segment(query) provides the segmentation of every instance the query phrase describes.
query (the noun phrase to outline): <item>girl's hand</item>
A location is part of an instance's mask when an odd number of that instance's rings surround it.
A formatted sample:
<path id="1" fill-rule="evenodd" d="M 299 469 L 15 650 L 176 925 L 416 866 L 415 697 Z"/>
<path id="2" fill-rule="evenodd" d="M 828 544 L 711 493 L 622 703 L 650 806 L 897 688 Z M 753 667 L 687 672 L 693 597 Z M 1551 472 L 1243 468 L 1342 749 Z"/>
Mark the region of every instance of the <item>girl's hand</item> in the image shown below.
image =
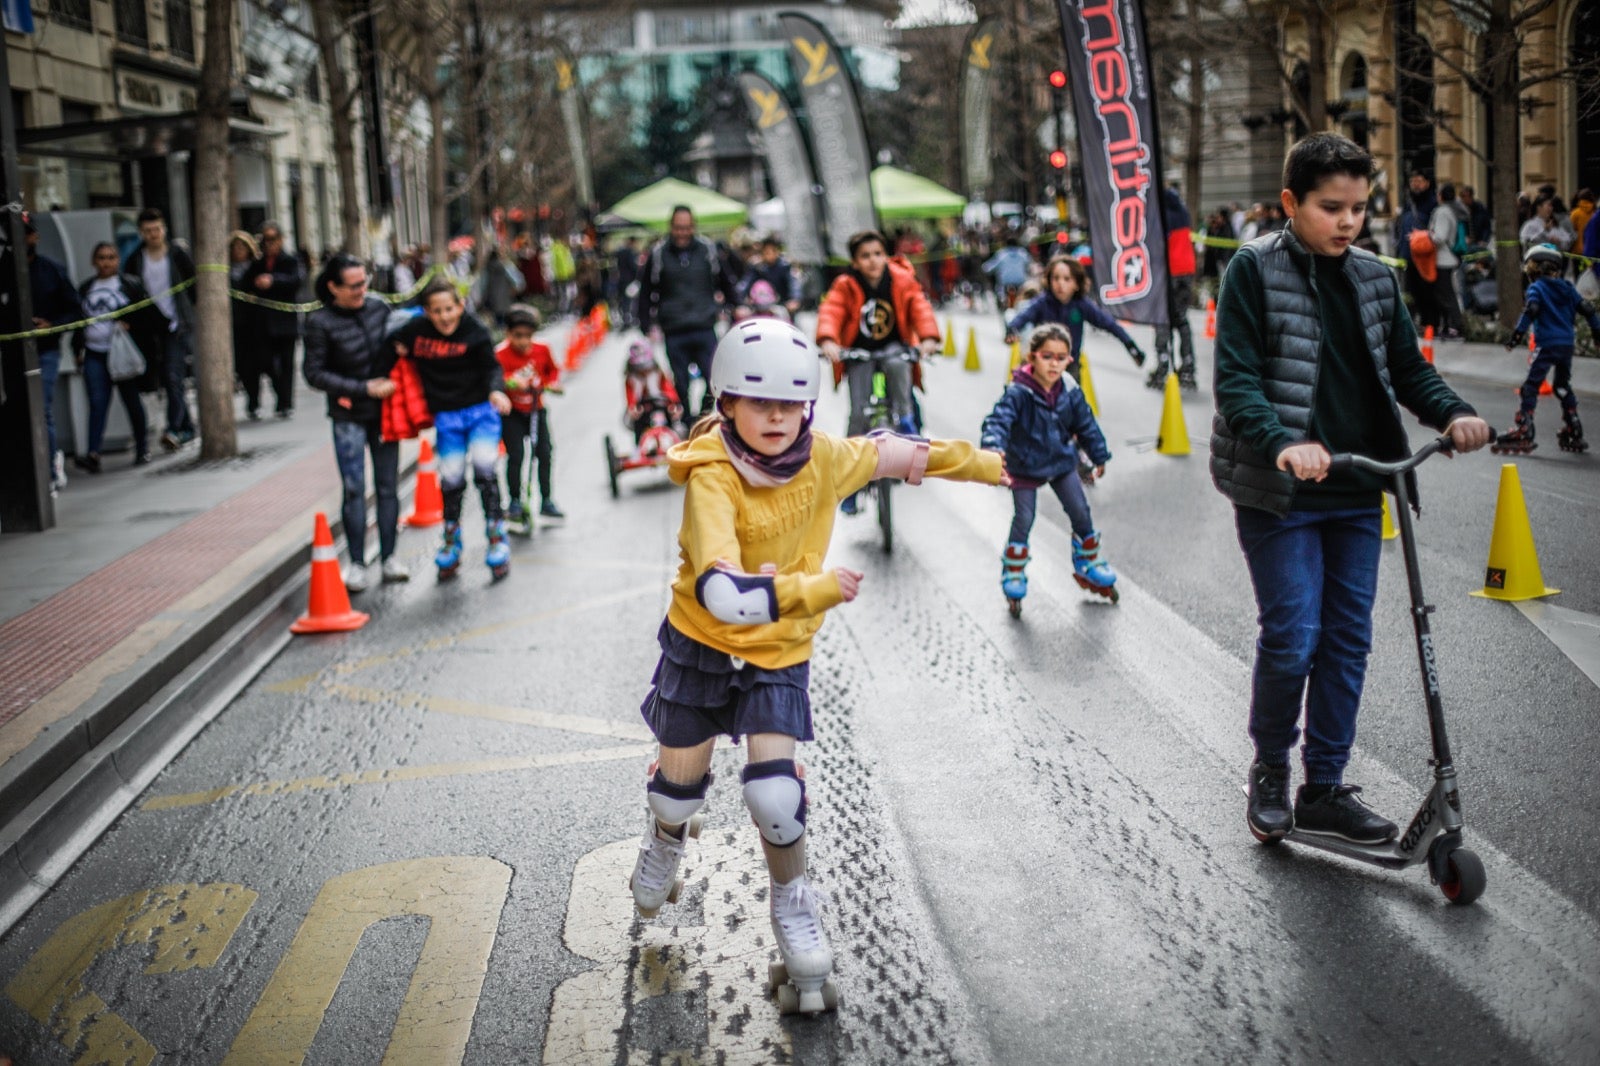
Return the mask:
<path id="1" fill-rule="evenodd" d="M 502 416 L 510 414 L 512 407 L 512 403 L 506 393 L 497 390 L 490 393 L 489 401 L 494 410 Z"/>
<path id="2" fill-rule="evenodd" d="M 853 601 L 859 593 L 860 584 L 864 577 L 863 573 L 843 567 L 837 567 L 833 571 L 841 591 L 843 601 L 847 603 Z"/>
<path id="3" fill-rule="evenodd" d="M 1276 463 L 1278 469 L 1291 472 L 1296 479 L 1319 482 L 1325 479 L 1329 473 L 1330 454 L 1322 444 L 1314 442 L 1307 442 L 1289 446 L 1279 453 Z"/>

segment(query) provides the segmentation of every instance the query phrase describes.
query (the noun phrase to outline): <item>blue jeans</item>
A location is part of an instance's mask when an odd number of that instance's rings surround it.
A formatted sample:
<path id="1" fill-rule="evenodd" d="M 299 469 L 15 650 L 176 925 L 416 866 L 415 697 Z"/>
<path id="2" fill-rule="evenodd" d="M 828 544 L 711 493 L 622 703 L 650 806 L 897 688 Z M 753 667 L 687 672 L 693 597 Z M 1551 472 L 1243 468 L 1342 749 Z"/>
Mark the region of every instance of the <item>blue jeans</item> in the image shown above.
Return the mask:
<path id="1" fill-rule="evenodd" d="M 500 501 L 496 466 L 501 438 L 501 419 L 490 404 L 486 401 L 466 408 L 435 412 L 434 420 L 444 518 L 448 522 L 459 522 L 465 486 L 466 467 L 470 461 L 486 519 L 491 525 L 501 518 Z"/>
<path id="2" fill-rule="evenodd" d="M 708 327 L 702 330 L 665 334 L 664 345 L 678 395 L 686 413 L 691 411 L 689 390 L 691 364 L 699 367 L 702 381 L 705 387 L 700 406 L 701 413 L 710 412 L 713 400 L 710 388 L 711 368 L 717 340 L 714 330 Z"/>
<path id="3" fill-rule="evenodd" d="M 36 350 L 40 372 L 43 408 L 47 435 L 47 467 L 54 463 L 54 457 L 57 450 L 54 416 L 54 393 L 59 374 L 60 360 L 60 348 L 40 349 Z"/>
<path id="4" fill-rule="evenodd" d="M 167 399 L 166 422 L 166 431 L 177 436 L 192 436 L 195 432 L 195 425 L 188 407 L 185 392 L 185 384 L 188 373 L 188 361 L 191 351 L 191 336 L 187 328 L 165 334 L 164 385 Z"/>
<path id="5" fill-rule="evenodd" d="M 1536 407 L 1541 385 L 1553 368 L 1553 389 L 1564 411 L 1576 411 L 1577 400 L 1570 387 L 1572 363 L 1575 348 L 1571 346 L 1541 346 L 1536 353 L 1520 391 L 1520 414 L 1531 414 Z"/>
<path id="6" fill-rule="evenodd" d="M 379 422 L 333 421 L 332 428 L 334 445 L 343 487 L 342 518 L 350 558 L 353 563 L 364 564 L 366 528 L 365 473 L 366 456 L 370 449 L 373 463 L 381 560 L 389 558 L 395 552 L 399 511 L 397 491 L 399 448 L 398 442 L 383 442 Z"/>
<path id="7" fill-rule="evenodd" d="M 1081 538 L 1089 535 L 1094 530 L 1090 508 L 1077 469 L 1072 469 L 1047 483 L 1062 505 L 1069 518 L 1074 533 Z M 1036 518 L 1038 488 L 1013 488 L 1014 515 L 1009 536 L 1009 542 L 1027 544 Z"/>
<path id="8" fill-rule="evenodd" d="M 1258 632 L 1248 727 L 1260 762 L 1285 763 L 1300 735 L 1299 722 L 1304 704 L 1305 726 L 1302 756 L 1308 783 L 1339 784 L 1352 747 L 1372 636 L 1371 615 L 1377 587 L 1382 527 L 1382 510 L 1295 511 L 1281 518 L 1255 508 L 1237 507 L 1236 526 L 1258 603 Z"/>
<path id="9" fill-rule="evenodd" d="M 147 454 L 147 422 L 136 379 L 114 382 L 110 376 L 107 353 L 86 349 L 80 363 L 80 369 L 84 377 L 89 403 L 88 451 L 92 456 L 100 453 L 113 392 L 120 396 L 129 419 L 137 457 Z"/>

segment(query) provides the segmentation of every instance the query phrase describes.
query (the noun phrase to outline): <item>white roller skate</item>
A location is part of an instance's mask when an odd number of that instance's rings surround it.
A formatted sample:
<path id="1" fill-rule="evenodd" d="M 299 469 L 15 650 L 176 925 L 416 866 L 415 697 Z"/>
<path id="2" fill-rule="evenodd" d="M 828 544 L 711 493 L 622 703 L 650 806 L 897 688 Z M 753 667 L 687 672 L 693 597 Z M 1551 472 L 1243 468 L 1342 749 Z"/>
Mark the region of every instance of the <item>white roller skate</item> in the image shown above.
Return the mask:
<path id="1" fill-rule="evenodd" d="M 769 965 L 768 994 L 775 994 L 781 1014 L 805 1013 L 813 1015 L 837 1008 L 839 996 L 831 977 L 833 958 L 820 917 L 823 900 L 819 890 L 803 875 L 786 884 L 771 883 L 771 925 L 782 961 Z"/>
<path id="2" fill-rule="evenodd" d="M 1108 599 L 1115 604 L 1120 596 L 1115 587 L 1117 576 L 1114 570 L 1100 559 L 1101 537 L 1097 530 L 1084 537 L 1073 535 L 1072 563 L 1076 582 L 1083 588 Z"/>
<path id="3" fill-rule="evenodd" d="M 675 839 L 661 831 L 654 812 L 647 814 L 647 825 L 630 883 L 638 912 L 644 918 L 654 918 L 665 903 L 677 903 L 684 884 L 679 872 L 689 839 L 698 839 L 704 815 L 694 815 L 682 828 L 683 838 Z"/>
<path id="4" fill-rule="evenodd" d="M 1006 599 L 1010 613 L 1013 618 L 1019 618 L 1022 610 L 1022 602 L 1026 595 L 1027 587 L 1026 569 L 1029 559 L 1029 547 L 1026 543 L 1016 542 L 1009 542 L 1004 549 L 1002 560 L 1001 588 Z"/>

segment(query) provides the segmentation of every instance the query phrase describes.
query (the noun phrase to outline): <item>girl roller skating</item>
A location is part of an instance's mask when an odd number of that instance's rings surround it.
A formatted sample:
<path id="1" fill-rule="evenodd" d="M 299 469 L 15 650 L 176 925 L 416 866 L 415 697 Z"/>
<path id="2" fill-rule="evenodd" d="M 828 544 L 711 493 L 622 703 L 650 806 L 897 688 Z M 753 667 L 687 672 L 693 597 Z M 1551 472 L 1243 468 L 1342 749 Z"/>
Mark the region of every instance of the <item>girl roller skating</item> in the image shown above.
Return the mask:
<path id="1" fill-rule="evenodd" d="M 1073 577 L 1081 587 L 1117 602 L 1116 573 L 1100 559 L 1100 534 L 1094 527 L 1078 466 L 1078 447 L 1084 449 L 1093 465 L 1093 477 L 1102 476 L 1111 455 L 1083 392 L 1064 377 L 1072 358 L 1069 335 L 1061 326 L 1044 325 L 1030 335 L 1028 362 L 1016 369 L 1009 385 L 982 426 L 982 447 L 1004 452 L 1013 483 L 1014 517 L 1002 560 L 1001 586 L 1013 617 L 1019 617 L 1027 586 L 1026 567 L 1029 560 L 1029 535 L 1036 516 L 1038 488 L 1048 485 L 1065 508 L 1073 527 Z"/>
<path id="2" fill-rule="evenodd" d="M 1541 384 L 1553 369 L 1553 390 L 1561 406 L 1564 425 L 1557 435 L 1560 450 L 1581 453 L 1588 449 L 1577 413 L 1578 402 L 1570 383 L 1575 343 L 1575 322 L 1580 315 L 1586 319 L 1595 337 L 1600 338 L 1600 313 L 1561 275 L 1565 268 L 1565 256 L 1552 245 L 1542 244 L 1531 247 L 1524 257 L 1524 271 L 1532 280 L 1526 291 L 1524 311 L 1515 326 L 1508 350 L 1524 343 L 1531 327 L 1539 347 L 1520 391 L 1520 403 L 1513 430 L 1500 435 L 1490 450 L 1502 454 L 1527 454 L 1536 449 L 1534 415 Z"/>
<path id="3" fill-rule="evenodd" d="M 795 326 L 773 319 L 754 318 L 732 327 L 716 347 L 709 386 L 717 404 L 668 455 L 671 480 L 685 486 L 679 569 L 658 639 L 662 653 L 641 712 L 661 746 L 647 786 L 647 825 L 630 884 L 639 912 L 648 918 L 678 897 L 680 864 L 708 790 L 713 746 L 718 735 L 745 736 L 749 760 L 741 775 L 743 797 L 760 834 L 770 878 L 771 925 L 782 959 L 770 975 L 784 1012 L 817 1013 L 837 1004 L 831 982 L 833 959 L 820 918 L 820 895 L 805 874 L 806 792 L 795 744 L 813 739 L 808 687 L 811 643 L 826 610 L 856 598 L 863 575 L 850 569 L 822 569 L 838 503 L 876 478 L 895 477 L 916 484 L 924 475 L 997 484 L 1005 478 L 1000 458 L 964 442 L 929 441 L 891 434 L 843 439 L 811 431 L 821 372 L 817 350 Z"/>

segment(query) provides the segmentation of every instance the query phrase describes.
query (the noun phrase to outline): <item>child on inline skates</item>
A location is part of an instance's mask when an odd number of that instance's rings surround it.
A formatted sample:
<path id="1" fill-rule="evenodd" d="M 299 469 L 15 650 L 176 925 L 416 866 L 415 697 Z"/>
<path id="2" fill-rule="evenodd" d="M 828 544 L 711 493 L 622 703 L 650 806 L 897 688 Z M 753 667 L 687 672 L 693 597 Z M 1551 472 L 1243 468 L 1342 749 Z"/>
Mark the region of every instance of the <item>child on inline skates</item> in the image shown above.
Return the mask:
<path id="1" fill-rule="evenodd" d="M 1584 316 L 1595 338 L 1600 343 L 1600 313 L 1562 276 L 1566 258 L 1553 245 L 1541 244 L 1530 248 L 1524 258 L 1524 271 L 1532 281 L 1525 292 L 1525 309 L 1517 322 L 1507 351 L 1524 343 L 1531 327 L 1539 347 L 1520 391 L 1520 405 L 1513 430 L 1500 436 L 1490 449 L 1499 454 L 1528 454 L 1536 448 L 1534 418 L 1540 387 L 1549 372 L 1554 369 L 1553 391 L 1561 406 L 1564 426 L 1557 434 L 1560 450 L 1581 453 L 1588 449 L 1577 413 L 1578 402 L 1570 383 L 1575 343 L 1575 322 L 1580 315 Z"/>
<path id="2" fill-rule="evenodd" d="M 528 304 L 513 304 L 505 312 L 506 338 L 494 351 L 502 370 L 505 390 L 512 402 L 512 410 L 502 417 L 501 438 L 506 451 L 506 474 L 509 505 L 506 511 L 507 524 L 514 533 L 527 534 L 532 526 L 531 501 L 524 498 L 522 474 L 527 442 L 530 436 L 533 442 L 531 461 L 535 463 L 541 502 L 539 515 L 552 519 L 565 518 L 551 497 L 551 469 L 553 450 L 544 393 L 560 394 L 559 371 L 549 347 L 534 340 L 540 321 L 538 311 Z"/>
<path id="3" fill-rule="evenodd" d="M 1111 456 L 1102 433 L 1081 390 L 1065 381 L 1065 372 L 1073 359 L 1067 329 L 1055 324 L 1040 326 L 1030 336 L 1028 361 L 1013 372 L 1012 379 L 982 426 L 981 447 L 1003 452 L 1013 483 L 1014 518 L 1003 554 L 1001 585 L 1013 617 L 1019 617 L 1027 585 L 1025 570 L 1030 557 L 1029 536 L 1036 517 L 1038 488 L 1048 486 L 1064 507 L 1073 528 L 1072 562 L 1075 580 L 1083 588 L 1117 602 L 1116 573 L 1100 559 L 1101 535 L 1095 528 L 1079 474 L 1079 448 L 1086 452 L 1093 465 L 1091 477 L 1101 477 Z"/>
<path id="4" fill-rule="evenodd" d="M 683 418 L 683 408 L 672 379 L 662 371 L 651 344 L 644 340 L 636 340 L 630 345 L 625 366 L 626 421 L 634 433 L 635 447 L 639 446 L 657 414 L 662 414 L 675 425 Z"/>
<path id="5" fill-rule="evenodd" d="M 1005 341 L 1008 345 L 1015 342 L 1023 329 L 1048 323 L 1063 325 L 1069 336 L 1070 350 L 1073 357 L 1069 371 L 1075 382 L 1080 379 L 1081 371 L 1077 357 L 1081 353 L 1084 322 L 1110 333 L 1123 344 L 1136 366 L 1142 366 L 1146 357 L 1132 337 L 1098 304 L 1088 298 L 1089 282 L 1084 266 L 1074 257 L 1058 254 L 1047 263 L 1045 275 L 1049 290 L 1032 299 L 1008 320 Z"/>
<path id="6" fill-rule="evenodd" d="M 495 470 L 501 434 L 500 418 L 512 410 L 511 400 L 503 389 L 504 375 L 488 331 L 476 318 L 467 315 L 460 295 L 452 283 L 442 278 L 425 287 L 420 298 L 423 314 L 412 319 L 393 336 L 396 352 L 413 361 L 434 421 L 445 524 L 443 542 L 434 559 L 442 581 L 457 575 L 462 551 L 460 517 L 469 460 L 483 507 L 489 544 L 484 560 L 497 581 L 509 572 L 510 556 Z"/>
<path id="7" fill-rule="evenodd" d="M 1353 744 L 1369 649 L 1381 547 L 1383 478 L 1355 469 L 1330 471 L 1330 453 L 1354 452 L 1390 462 L 1410 454 L 1399 404 L 1451 437 L 1455 449 L 1466 453 L 1488 444 L 1489 428 L 1420 355 L 1414 327 L 1394 272 L 1372 253 L 1352 246 L 1362 227 L 1376 165 L 1368 152 L 1338 134 L 1318 133 L 1297 142 L 1286 158 L 1281 201 L 1290 221 L 1281 229 L 1243 244 L 1228 265 L 1219 300 L 1210 471 L 1217 488 L 1234 504 L 1237 534 L 1255 592 L 1259 625 L 1248 719 L 1256 757 L 1249 771 L 1247 824 L 1259 841 L 1279 841 L 1291 830 L 1380 845 L 1396 836 L 1397 827 L 1364 804 L 1342 777 Z M 1304 784 L 1289 807 L 1290 759 L 1304 710 Z"/>
<path id="8" fill-rule="evenodd" d="M 815 348 L 795 326 L 770 319 L 750 319 L 731 327 L 715 349 L 710 385 L 717 404 L 669 454 L 671 479 L 685 487 L 680 566 L 658 638 L 662 653 L 641 711 L 661 746 L 647 786 L 647 824 L 630 885 L 640 914 L 649 917 L 678 895 L 679 867 L 707 793 L 714 742 L 719 735 L 745 736 L 749 760 L 741 775 L 743 797 L 759 832 L 769 873 L 772 928 L 787 974 L 774 976 L 789 985 L 787 1008 L 812 1013 L 832 1007 L 832 956 L 820 919 L 818 890 L 806 879 L 806 789 L 795 756 L 797 743 L 814 738 L 808 688 L 812 640 L 827 610 L 857 597 L 863 574 L 846 568 L 822 569 L 838 501 L 876 478 L 895 477 L 916 484 L 925 476 L 999 484 L 1005 479 L 1001 459 L 966 442 L 927 441 L 890 434 L 844 440 L 811 429 L 822 374 Z"/>

